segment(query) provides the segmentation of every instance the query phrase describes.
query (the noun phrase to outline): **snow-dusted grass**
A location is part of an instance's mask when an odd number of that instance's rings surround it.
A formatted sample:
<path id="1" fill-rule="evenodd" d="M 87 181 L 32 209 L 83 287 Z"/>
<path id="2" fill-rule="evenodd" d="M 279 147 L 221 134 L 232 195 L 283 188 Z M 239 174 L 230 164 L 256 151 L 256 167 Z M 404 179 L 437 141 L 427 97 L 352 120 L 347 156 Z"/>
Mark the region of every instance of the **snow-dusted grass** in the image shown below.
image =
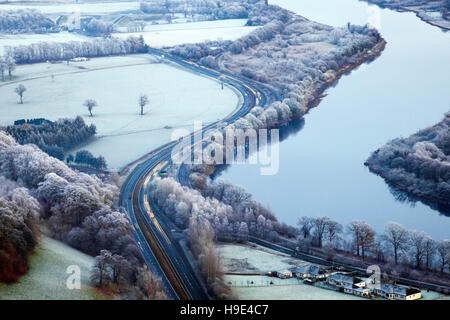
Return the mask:
<path id="1" fill-rule="evenodd" d="M 41 117 L 51 120 L 67 117 L 71 118 L 81 115 L 87 123 L 96 125 L 99 138 L 94 143 L 82 148 L 92 151 L 94 155 L 104 155 L 110 168 L 119 168 L 147 153 L 157 147 L 170 141 L 173 129 L 181 127 L 192 127 L 195 121 L 201 121 L 205 124 L 224 118 L 236 108 L 239 100 L 235 92 L 228 88 L 222 90 L 218 82 L 212 80 L 164 63 L 154 63 L 154 58 L 149 55 L 135 55 L 123 57 L 96 58 L 86 62 L 53 64 L 46 63 L 33 65 L 18 66 L 14 83 L 0 83 L 0 125 L 12 124 L 14 120 Z M 139 115 L 138 98 L 140 94 L 148 94 L 150 101 L 143 116 Z M 18 98 L 14 91 L 19 82 L 27 87 L 24 97 L 24 105 L 18 104 Z M 99 105 L 93 111 L 94 117 L 89 117 L 89 113 L 82 103 L 87 99 L 95 99 Z M 50 74 L 56 74 L 53 83 Z"/>
<path id="2" fill-rule="evenodd" d="M 0 33 L 0 55 L 5 55 L 5 46 L 9 46 L 13 47 L 21 45 L 28 45 L 33 43 L 44 42 L 58 42 L 81 41 L 87 41 L 93 39 L 76 33 L 66 32 L 61 32 L 59 33 L 35 34 L 22 34 L 12 35 Z M 1 5 L 0 8 L 1 11 Z"/>
<path id="3" fill-rule="evenodd" d="M 84 254 L 60 242 L 44 236 L 36 248 L 34 253 L 29 260 L 30 267 L 29 272 L 20 278 L 18 283 L 8 285 L 4 284 L 0 284 L 0 300 L 5 299 L 23 300 L 34 299 L 48 299 L 52 300 L 61 299 L 73 299 L 77 300 L 88 299 L 101 299 L 102 297 L 89 284 L 89 278 L 90 270 L 94 262 L 94 258 Z M 81 290 L 71 290 L 67 288 L 66 283 L 69 274 L 66 273 L 67 267 L 72 265 L 76 265 L 80 267 L 81 273 Z"/>
<path id="4" fill-rule="evenodd" d="M 176 23 L 172 24 L 150 25 L 146 26 L 145 31 L 133 33 L 116 33 L 112 35 L 120 38 L 127 37 L 131 34 L 143 36 L 147 44 L 153 47 L 161 47 L 172 46 L 187 43 L 197 43 L 209 40 L 234 40 L 243 36 L 253 31 L 256 27 L 251 27 L 245 26 L 247 19 L 231 19 L 229 20 L 208 21 L 200 22 Z"/>
<path id="5" fill-rule="evenodd" d="M 265 273 L 265 272 L 291 268 L 297 266 L 306 264 L 306 262 L 302 260 L 293 258 L 291 256 L 259 246 L 251 244 L 247 245 L 229 244 L 218 244 L 217 248 L 223 263 L 225 272 L 245 272 Z"/>
<path id="6" fill-rule="evenodd" d="M 87 3 L 82 3 L 76 4 L 72 2 L 64 3 L 56 3 L 52 4 L 35 2 L 31 3 L 0 4 L 0 10 L 14 10 L 28 8 L 40 10 L 42 13 L 51 14 L 65 14 L 75 12 L 79 12 L 83 15 L 92 15 L 94 14 L 99 15 L 131 10 L 139 10 L 139 2 L 109 2 Z"/>
<path id="7" fill-rule="evenodd" d="M 365 299 L 359 297 L 317 287 L 304 284 L 296 279 L 287 279 L 283 280 L 264 276 L 246 276 L 226 275 L 225 280 L 231 288 L 234 295 L 239 299 L 244 300 L 248 299 L 249 300 L 360 300 Z"/>

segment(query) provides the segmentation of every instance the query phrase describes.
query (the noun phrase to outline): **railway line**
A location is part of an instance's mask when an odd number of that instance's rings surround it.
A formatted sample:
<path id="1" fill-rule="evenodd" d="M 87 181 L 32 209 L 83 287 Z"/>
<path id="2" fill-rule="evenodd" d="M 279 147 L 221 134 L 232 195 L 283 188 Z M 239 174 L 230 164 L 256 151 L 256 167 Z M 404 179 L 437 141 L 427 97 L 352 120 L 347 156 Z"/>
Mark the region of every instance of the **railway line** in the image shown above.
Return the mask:
<path id="1" fill-rule="evenodd" d="M 160 216 L 156 206 L 148 197 L 148 187 L 152 179 L 156 177 L 158 173 L 171 163 L 171 152 L 176 145 L 183 142 L 173 141 L 151 152 L 151 156 L 141 164 L 137 165 L 128 177 L 123 186 L 120 199 L 122 206 L 126 208 L 133 226 L 133 234 L 148 266 L 154 273 L 161 277 L 171 299 L 194 300 L 201 300 L 208 299 L 209 295 L 198 274 L 191 264 L 176 235 L 174 235 L 165 217 Z M 226 125 L 245 115 L 255 106 L 265 107 L 267 103 L 277 97 L 276 92 L 259 84 L 253 83 L 234 75 L 220 72 L 197 64 L 191 61 L 180 59 L 165 52 L 155 49 L 150 49 L 149 53 L 158 56 L 166 62 L 176 65 L 184 69 L 221 81 L 239 91 L 243 98 L 241 106 L 225 119 L 210 124 L 201 131 L 194 132 L 190 134 L 191 141 L 202 141 L 203 135 L 222 126 Z"/>

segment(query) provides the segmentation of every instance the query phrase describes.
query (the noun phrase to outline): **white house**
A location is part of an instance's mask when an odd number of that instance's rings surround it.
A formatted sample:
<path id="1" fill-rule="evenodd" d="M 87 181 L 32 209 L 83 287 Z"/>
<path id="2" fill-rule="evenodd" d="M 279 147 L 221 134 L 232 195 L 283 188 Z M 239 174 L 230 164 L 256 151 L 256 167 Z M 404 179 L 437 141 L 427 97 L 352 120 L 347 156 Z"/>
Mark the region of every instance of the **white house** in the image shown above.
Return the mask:
<path id="1" fill-rule="evenodd" d="M 277 271 L 277 277 L 282 278 L 280 279 L 292 278 L 292 272 L 288 270 L 279 270 L 281 271 Z"/>
<path id="2" fill-rule="evenodd" d="M 300 267 L 295 270 L 295 274 L 297 278 L 304 279 L 321 279 L 325 278 L 331 274 L 327 272 L 323 269 L 317 265 L 312 264 L 308 264 Z"/>
<path id="3" fill-rule="evenodd" d="M 347 284 L 343 286 L 345 294 L 346 293 L 351 294 L 358 296 L 365 297 L 369 297 L 370 295 L 370 289 L 364 286 L 359 286 Z"/>
<path id="4" fill-rule="evenodd" d="M 414 300 L 421 299 L 422 295 L 420 290 L 414 288 L 410 288 L 389 284 L 382 284 L 380 287 L 375 289 L 374 291 L 376 295 L 392 300 Z"/>
<path id="5" fill-rule="evenodd" d="M 345 287 L 354 287 L 352 286 L 361 287 L 366 287 L 366 285 L 365 281 L 355 277 L 340 273 L 336 273 L 326 278 L 326 282 L 331 285 L 337 287 L 343 287 L 345 290 Z"/>

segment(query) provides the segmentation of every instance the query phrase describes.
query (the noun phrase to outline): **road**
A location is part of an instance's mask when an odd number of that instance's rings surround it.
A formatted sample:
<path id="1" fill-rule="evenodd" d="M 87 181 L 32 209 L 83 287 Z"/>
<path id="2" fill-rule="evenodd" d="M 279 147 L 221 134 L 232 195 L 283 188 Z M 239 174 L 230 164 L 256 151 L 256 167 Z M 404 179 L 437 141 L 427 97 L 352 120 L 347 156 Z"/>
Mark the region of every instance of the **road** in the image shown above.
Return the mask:
<path id="1" fill-rule="evenodd" d="M 193 269 L 180 242 L 182 235 L 171 227 L 167 218 L 159 214 L 156 205 L 149 200 L 147 191 L 150 181 L 163 169 L 170 164 L 171 153 L 176 144 L 184 142 L 173 141 L 151 152 L 148 159 L 136 167 L 128 177 L 122 188 L 120 199 L 122 205 L 129 214 L 133 228 L 133 235 L 138 244 L 147 265 L 151 271 L 160 276 L 170 298 L 186 300 L 202 300 L 210 298 L 197 270 Z M 241 106 L 233 113 L 223 120 L 210 124 L 201 131 L 191 133 L 191 141 L 202 141 L 201 135 L 228 124 L 245 115 L 255 106 L 265 107 L 268 103 L 278 98 L 277 92 L 259 84 L 243 79 L 238 76 L 220 72 L 174 56 L 156 49 L 150 49 L 148 53 L 161 57 L 164 61 L 205 76 L 219 80 L 239 91 L 243 97 Z"/>
<path id="2" fill-rule="evenodd" d="M 182 236 L 173 225 L 168 218 L 158 212 L 158 208 L 147 198 L 149 181 L 154 177 L 170 163 L 171 152 L 175 145 L 182 142 L 175 141 L 167 144 L 153 151 L 148 160 L 137 166 L 129 176 L 124 186 L 121 196 L 121 202 L 129 214 L 134 230 L 134 236 L 149 268 L 161 277 L 170 297 L 174 299 L 192 299 L 199 300 L 208 299 L 209 297 L 197 271 L 193 269 L 184 251 L 179 242 Z M 232 114 L 223 120 L 211 124 L 204 129 L 203 134 L 234 121 L 248 113 L 255 105 L 266 107 L 271 102 L 279 99 L 278 93 L 274 90 L 238 76 L 219 72 L 199 65 L 193 62 L 181 59 L 156 49 L 151 49 L 149 53 L 159 56 L 165 60 L 186 69 L 215 79 L 219 79 L 228 85 L 233 87 L 241 93 L 243 97 L 242 105 Z M 249 241 L 296 257 L 310 262 L 328 266 L 342 267 L 349 271 L 366 272 L 366 270 L 325 260 L 315 256 L 299 253 L 289 248 L 250 236 Z M 438 285 L 406 278 L 399 278 L 399 283 L 434 290 L 445 288 Z M 180 165 L 176 178 L 182 185 L 190 186 L 188 167 Z M 192 132 L 191 141 L 197 140 L 203 132 Z"/>

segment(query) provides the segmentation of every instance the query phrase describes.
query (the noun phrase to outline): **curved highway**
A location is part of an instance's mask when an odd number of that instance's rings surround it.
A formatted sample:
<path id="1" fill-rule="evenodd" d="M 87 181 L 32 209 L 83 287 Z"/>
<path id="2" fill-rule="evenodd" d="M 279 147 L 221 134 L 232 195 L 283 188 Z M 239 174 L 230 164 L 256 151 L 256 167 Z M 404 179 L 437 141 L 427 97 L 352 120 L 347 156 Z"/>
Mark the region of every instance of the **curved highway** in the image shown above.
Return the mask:
<path id="1" fill-rule="evenodd" d="M 197 270 L 192 267 L 183 247 L 182 236 L 165 216 L 158 214 L 158 208 L 149 200 L 147 190 L 150 181 L 163 169 L 170 164 L 171 153 L 176 144 L 183 142 L 173 141 L 151 152 L 149 159 L 138 165 L 128 177 L 123 186 L 120 198 L 121 204 L 129 214 L 133 228 L 133 235 L 150 270 L 161 277 L 170 298 L 186 300 L 202 300 L 210 298 Z M 220 81 L 234 88 L 240 92 L 243 98 L 242 105 L 232 114 L 223 120 L 210 124 L 201 131 L 190 133 L 191 139 L 198 138 L 202 139 L 202 135 L 221 126 L 228 124 L 245 115 L 255 106 L 265 107 L 271 101 L 278 99 L 278 93 L 262 85 L 234 75 L 217 71 L 197 64 L 191 61 L 181 59 L 165 52 L 151 48 L 148 53 L 158 56 L 167 62 L 178 65 L 183 68 Z"/>

